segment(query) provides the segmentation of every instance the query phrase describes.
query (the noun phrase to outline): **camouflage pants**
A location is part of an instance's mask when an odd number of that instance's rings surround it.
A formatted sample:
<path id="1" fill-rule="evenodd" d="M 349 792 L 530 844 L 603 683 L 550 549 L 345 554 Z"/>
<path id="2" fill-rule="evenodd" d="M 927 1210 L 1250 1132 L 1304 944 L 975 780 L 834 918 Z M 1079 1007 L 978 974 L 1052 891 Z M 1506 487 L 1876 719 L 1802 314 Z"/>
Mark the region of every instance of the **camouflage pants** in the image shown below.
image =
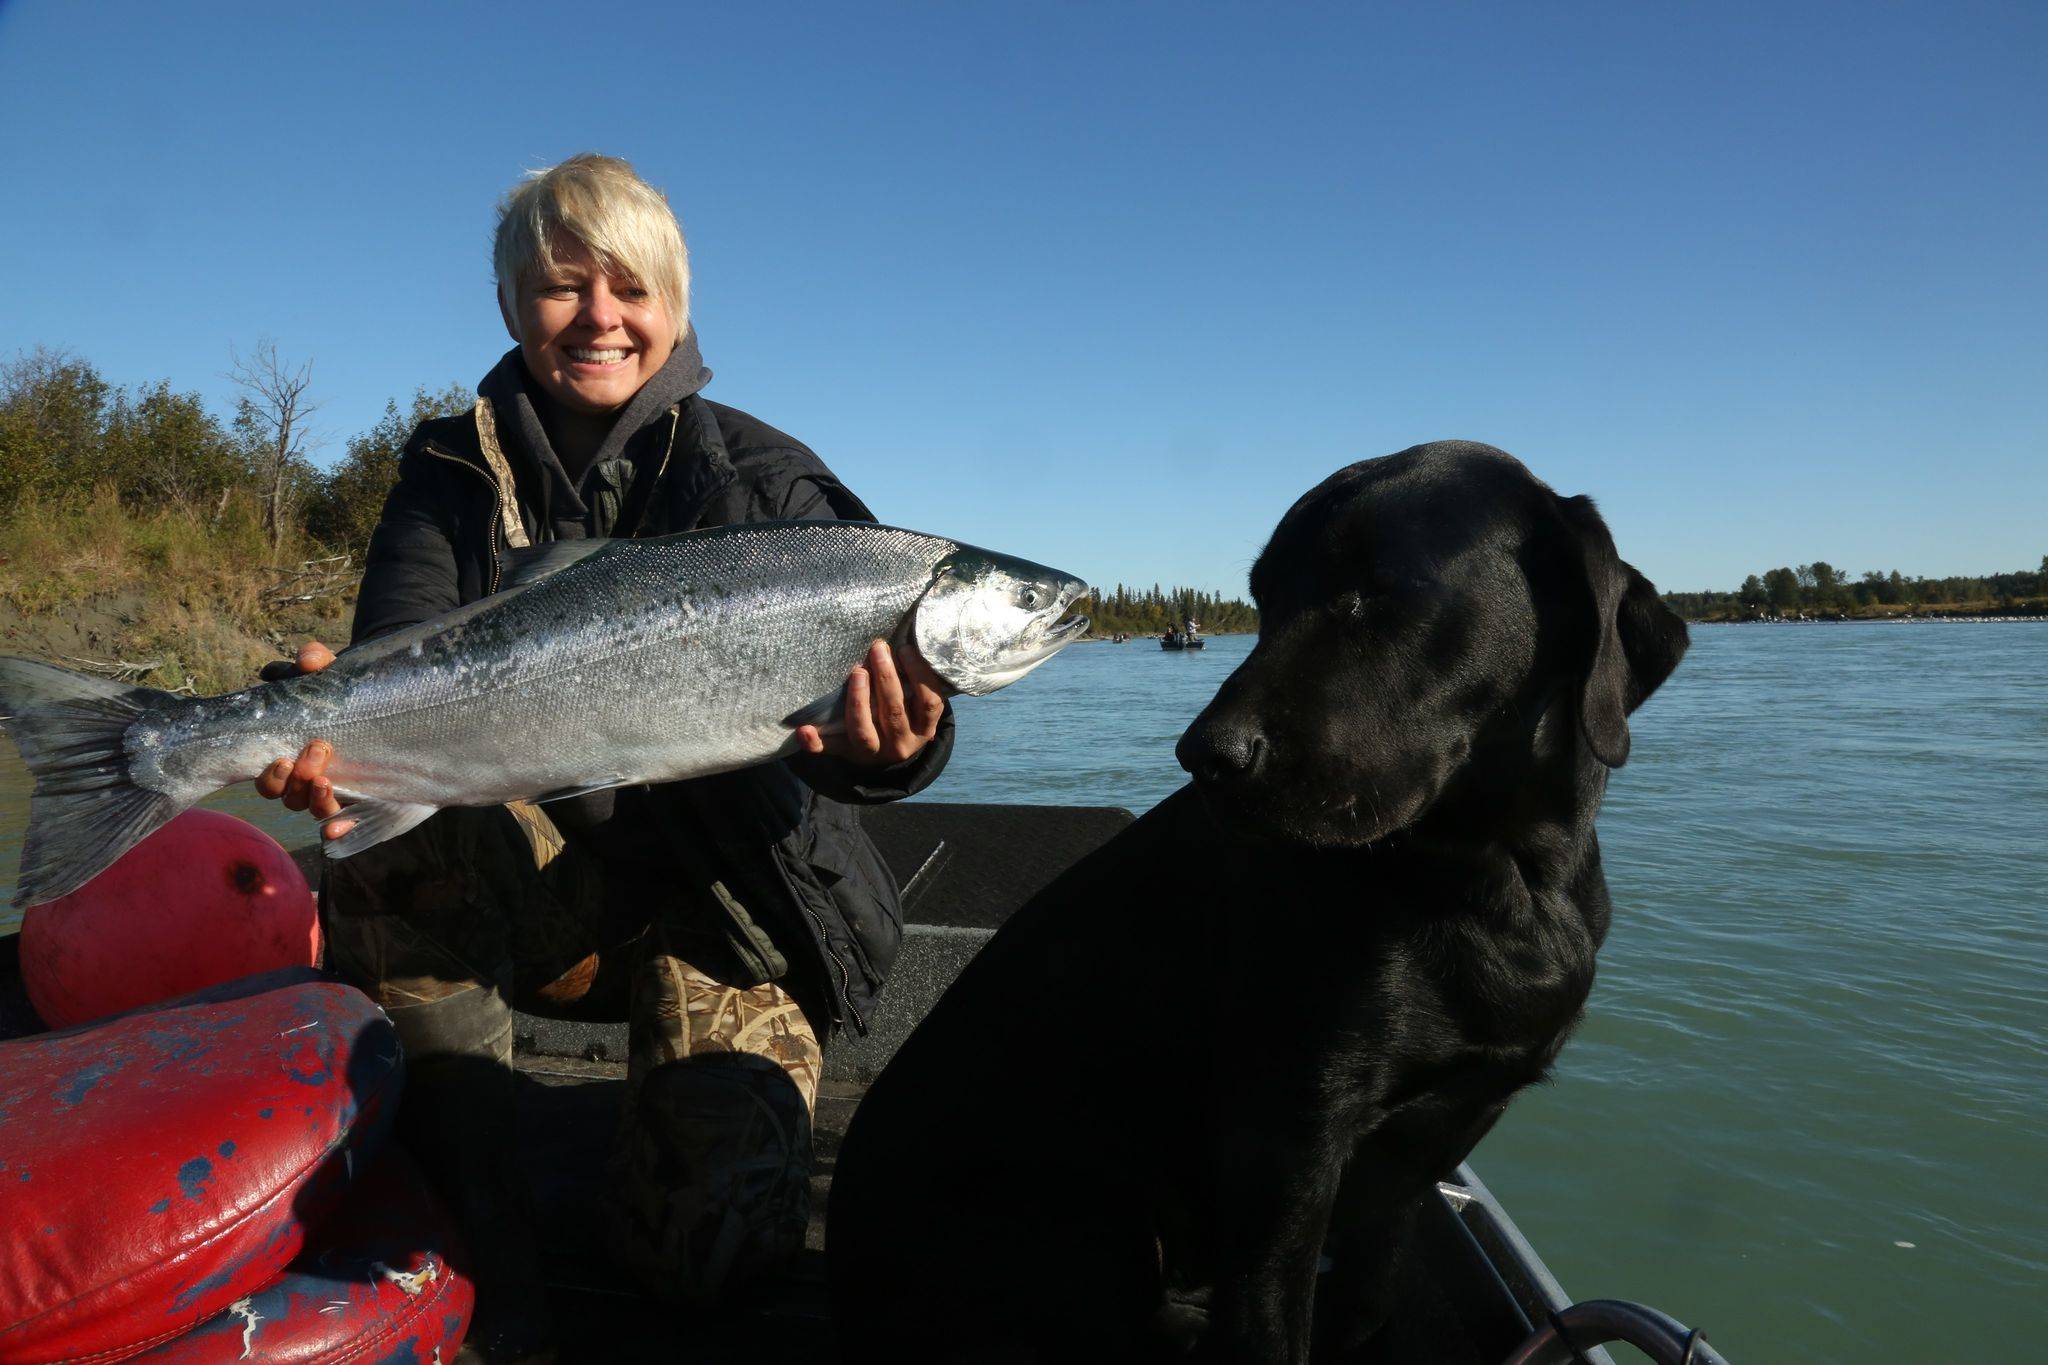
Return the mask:
<path id="1" fill-rule="evenodd" d="M 782 1266 L 802 1248 L 808 1217 L 811 1120 L 821 1066 L 821 1045 L 798 1003 L 775 981 L 759 982 L 760 961 L 735 955 L 715 913 L 668 876 L 660 884 L 578 852 L 538 808 L 519 802 L 506 807 L 445 810 L 406 835 L 329 866 L 322 904 L 331 964 L 385 1007 L 406 1043 L 409 1072 L 402 1131 L 415 1152 L 449 1191 L 476 1255 L 479 1283 L 531 1284 L 539 1278 L 537 1246 L 515 1159 L 516 1080 L 511 1068 L 512 1007 L 582 1018 L 627 1018 L 631 1027 L 627 1095 L 611 1165 L 613 1247 L 623 1266 L 655 1293 L 697 1303 Z M 665 907 L 650 924 L 648 906 Z"/>

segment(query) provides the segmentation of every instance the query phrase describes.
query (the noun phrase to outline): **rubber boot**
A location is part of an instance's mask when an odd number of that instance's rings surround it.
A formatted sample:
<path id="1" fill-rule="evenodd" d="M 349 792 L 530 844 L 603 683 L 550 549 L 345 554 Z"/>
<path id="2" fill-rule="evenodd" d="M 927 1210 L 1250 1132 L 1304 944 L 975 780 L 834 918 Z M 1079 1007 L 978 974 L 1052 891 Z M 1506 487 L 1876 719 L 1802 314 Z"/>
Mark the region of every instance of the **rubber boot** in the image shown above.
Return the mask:
<path id="1" fill-rule="evenodd" d="M 810 1211 L 811 1115 L 797 1086 L 783 1070 L 764 1057 L 743 1053 L 712 1053 L 666 1063 L 648 1074 L 629 1103 L 612 1166 L 614 1255 L 647 1292 L 694 1306 L 711 1306 L 787 1268 L 804 1246 Z"/>
<path id="2" fill-rule="evenodd" d="M 803 1248 L 809 1217 L 812 1111 L 822 1055 L 815 1036 L 795 1002 L 775 985 L 732 988 L 672 955 L 655 952 L 634 971 L 628 1093 L 612 1164 L 612 1225 L 616 1260 L 649 1292 L 696 1306 L 708 1306 L 787 1267 Z"/>

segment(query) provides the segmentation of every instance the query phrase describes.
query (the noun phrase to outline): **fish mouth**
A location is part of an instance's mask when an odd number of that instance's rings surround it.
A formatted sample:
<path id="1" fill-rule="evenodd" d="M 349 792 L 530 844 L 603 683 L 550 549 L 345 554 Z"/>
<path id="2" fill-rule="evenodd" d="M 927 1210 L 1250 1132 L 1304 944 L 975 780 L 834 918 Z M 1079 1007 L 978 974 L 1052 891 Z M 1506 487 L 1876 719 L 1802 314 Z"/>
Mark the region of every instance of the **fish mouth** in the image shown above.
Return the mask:
<path id="1" fill-rule="evenodd" d="M 1050 628 L 1041 636 L 1038 646 L 1026 654 L 1020 654 L 1007 661 L 1009 667 L 1004 671 L 1018 676 L 1048 659 L 1071 643 L 1089 627 L 1090 619 L 1084 615 L 1065 620 Z"/>
<path id="2" fill-rule="evenodd" d="M 1086 632 L 1091 625 L 1091 618 L 1084 613 L 1056 620 L 1046 631 L 1043 638 L 1047 646 L 1047 654 L 1055 652 Z M 1089 600 L 1093 593 L 1087 584 L 1070 580 L 1066 587 L 1059 611 L 1065 612 Z"/>

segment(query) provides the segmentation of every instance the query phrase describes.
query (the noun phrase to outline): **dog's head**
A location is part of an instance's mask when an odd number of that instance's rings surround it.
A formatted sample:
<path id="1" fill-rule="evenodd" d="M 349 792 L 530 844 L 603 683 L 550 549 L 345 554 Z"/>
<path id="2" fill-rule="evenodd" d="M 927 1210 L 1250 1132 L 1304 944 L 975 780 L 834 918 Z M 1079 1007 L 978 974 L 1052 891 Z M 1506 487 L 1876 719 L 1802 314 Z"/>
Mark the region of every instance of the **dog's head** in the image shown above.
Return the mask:
<path id="1" fill-rule="evenodd" d="M 1587 754 L 1610 769 L 1626 762 L 1630 741 L 1627 716 L 1671 673 L 1687 646 L 1686 626 L 1662 604 L 1651 584 L 1620 558 L 1591 499 L 1560 497 L 1504 452 L 1472 442 L 1439 442 L 1347 467 L 1308 493 L 1285 515 L 1251 572 L 1251 589 L 1262 614 L 1258 645 L 1180 740 L 1177 755 L 1207 799 L 1237 826 L 1258 836 L 1325 847 L 1361 846 L 1413 825 L 1455 784 L 1498 784 L 1504 797 L 1541 752 Z"/>

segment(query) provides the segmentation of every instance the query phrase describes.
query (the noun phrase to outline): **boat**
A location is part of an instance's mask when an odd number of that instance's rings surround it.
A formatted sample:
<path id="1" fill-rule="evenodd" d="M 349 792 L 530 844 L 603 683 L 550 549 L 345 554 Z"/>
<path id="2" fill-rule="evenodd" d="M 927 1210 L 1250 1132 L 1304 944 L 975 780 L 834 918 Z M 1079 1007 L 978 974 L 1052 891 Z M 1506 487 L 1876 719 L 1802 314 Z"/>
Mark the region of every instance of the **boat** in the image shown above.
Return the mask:
<path id="1" fill-rule="evenodd" d="M 563 1336 L 562 1363 L 669 1358 L 687 1341 L 692 1360 L 710 1365 L 767 1360 L 828 1364 L 836 1359 L 825 1274 L 824 1216 L 839 1140 L 868 1086 L 918 1020 L 1007 917 L 1058 874 L 1131 823 L 1130 812 L 1108 807 L 1048 807 L 916 801 L 863 809 L 862 819 L 902 889 L 908 929 L 890 986 L 867 1037 L 838 1039 L 828 1048 L 817 1113 L 811 1223 L 805 1251 L 788 1274 L 747 1301 L 704 1315 L 634 1294 L 611 1267 L 600 1216 L 609 1141 L 625 1089 L 626 1025 L 519 1015 L 515 1063 L 522 1077 L 521 1156 L 549 1248 L 550 1295 Z M 1374 1347 L 1389 1358 L 1447 1365 L 1614 1365 L 1601 1343 L 1628 1341 L 1661 1365 L 1716 1365 L 1724 1360 L 1697 1334 L 1662 1312 L 1620 1300 L 1572 1301 L 1469 1162 L 1448 1173 L 1425 1208 L 1397 1298 L 1401 1309 Z M 40 1031 L 20 985 L 15 938 L 0 936 L 0 1040 Z M 295 851 L 308 869 L 318 864 L 318 850 Z"/>
<path id="2" fill-rule="evenodd" d="M 1199 622 L 1190 614 L 1184 617 L 1181 626 L 1168 628 L 1161 638 L 1161 649 L 1184 651 L 1204 649 L 1206 640 L 1201 636 Z"/>

